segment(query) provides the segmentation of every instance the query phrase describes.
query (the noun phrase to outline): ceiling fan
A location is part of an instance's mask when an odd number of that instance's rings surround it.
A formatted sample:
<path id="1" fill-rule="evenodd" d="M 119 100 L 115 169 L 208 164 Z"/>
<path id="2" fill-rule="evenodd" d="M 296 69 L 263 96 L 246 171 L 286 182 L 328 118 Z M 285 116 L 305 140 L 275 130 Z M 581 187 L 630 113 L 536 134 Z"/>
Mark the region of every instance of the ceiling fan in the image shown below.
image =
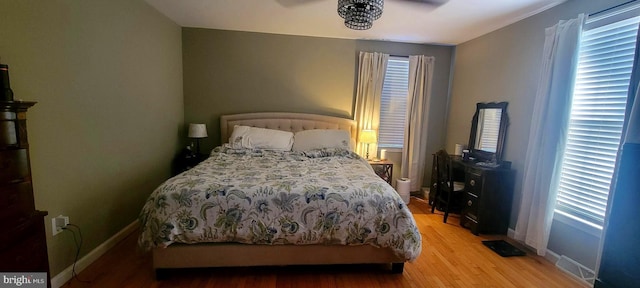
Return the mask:
<path id="1" fill-rule="evenodd" d="M 373 21 L 379 19 L 383 12 L 384 0 L 338 0 L 337 12 L 345 21 L 344 23 L 346 27 L 356 30 L 366 30 L 371 28 L 373 24 Z M 324 0 L 276 0 L 281 6 L 290 7 Z M 418 3 L 433 6 L 439 6 L 449 1 L 450 0 L 392 0 L 399 2 L 405 2 Z"/>
<path id="2" fill-rule="evenodd" d="M 276 0 L 279 4 L 283 6 L 288 7 L 310 3 L 314 2 L 327 1 L 325 0 Z M 437 6 L 444 4 L 450 0 L 392 0 L 390 1 L 400 2 L 404 2 L 423 3 L 428 5 L 432 5 Z"/>

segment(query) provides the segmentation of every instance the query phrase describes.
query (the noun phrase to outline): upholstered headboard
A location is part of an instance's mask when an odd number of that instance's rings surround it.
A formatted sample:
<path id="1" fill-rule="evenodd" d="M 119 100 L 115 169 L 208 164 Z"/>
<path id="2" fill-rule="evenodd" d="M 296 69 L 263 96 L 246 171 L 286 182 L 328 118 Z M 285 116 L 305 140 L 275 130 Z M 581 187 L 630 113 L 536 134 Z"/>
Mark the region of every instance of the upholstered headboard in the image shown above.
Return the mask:
<path id="1" fill-rule="evenodd" d="M 299 113 L 275 112 L 263 112 L 259 113 L 252 113 L 225 115 L 221 116 L 220 120 L 221 136 L 222 144 L 227 143 L 235 125 L 239 125 L 280 130 L 295 132 L 314 129 L 337 129 L 349 131 L 351 136 L 352 142 L 355 143 L 357 127 L 356 121 L 349 119 L 322 115 Z"/>

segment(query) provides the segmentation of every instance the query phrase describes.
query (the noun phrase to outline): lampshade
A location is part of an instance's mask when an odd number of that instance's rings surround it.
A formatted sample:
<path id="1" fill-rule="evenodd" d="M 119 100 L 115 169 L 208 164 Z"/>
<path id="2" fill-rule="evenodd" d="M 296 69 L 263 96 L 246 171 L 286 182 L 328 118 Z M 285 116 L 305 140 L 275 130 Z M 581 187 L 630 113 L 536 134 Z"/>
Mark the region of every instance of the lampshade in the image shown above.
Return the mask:
<path id="1" fill-rule="evenodd" d="M 375 143 L 377 142 L 377 138 L 376 131 L 374 130 L 362 130 L 359 136 L 359 141 L 362 143 Z"/>
<path id="2" fill-rule="evenodd" d="M 208 137 L 206 128 L 206 124 L 198 124 L 191 123 L 189 126 L 188 137 L 191 138 L 204 138 Z"/>
<path id="3" fill-rule="evenodd" d="M 379 19 L 383 12 L 384 0 L 339 0 L 337 9 L 339 16 L 345 19 L 344 25 L 350 29 L 359 30 L 366 30 L 371 28 L 374 20 Z"/>

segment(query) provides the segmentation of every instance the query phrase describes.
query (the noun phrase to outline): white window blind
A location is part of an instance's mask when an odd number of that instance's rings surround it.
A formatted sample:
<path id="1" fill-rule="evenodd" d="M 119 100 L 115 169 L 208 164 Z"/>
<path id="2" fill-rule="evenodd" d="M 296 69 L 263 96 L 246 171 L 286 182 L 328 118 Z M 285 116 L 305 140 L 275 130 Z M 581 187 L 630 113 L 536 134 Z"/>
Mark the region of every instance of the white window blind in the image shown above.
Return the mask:
<path id="1" fill-rule="evenodd" d="M 481 109 L 478 116 L 478 119 L 481 119 L 477 129 L 479 129 L 479 133 L 477 133 L 477 137 L 475 141 L 478 150 L 481 150 L 489 152 L 496 152 L 500 126 L 501 116 L 502 109 Z"/>
<path id="2" fill-rule="evenodd" d="M 640 17 L 634 17 L 595 27 L 583 32 L 580 47 L 577 75 L 575 82 L 567 141 L 563 158 L 555 212 L 598 229 L 602 229 L 608 196 L 621 137 L 621 133 L 624 120 L 628 89 L 632 68 L 637 31 Z"/>
<path id="3" fill-rule="evenodd" d="M 409 60 L 405 57 L 390 57 L 388 62 L 382 91 L 381 102 L 380 122 L 378 134 L 378 146 L 382 148 L 402 148 L 404 140 L 404 132 L 408 94 Z"/>

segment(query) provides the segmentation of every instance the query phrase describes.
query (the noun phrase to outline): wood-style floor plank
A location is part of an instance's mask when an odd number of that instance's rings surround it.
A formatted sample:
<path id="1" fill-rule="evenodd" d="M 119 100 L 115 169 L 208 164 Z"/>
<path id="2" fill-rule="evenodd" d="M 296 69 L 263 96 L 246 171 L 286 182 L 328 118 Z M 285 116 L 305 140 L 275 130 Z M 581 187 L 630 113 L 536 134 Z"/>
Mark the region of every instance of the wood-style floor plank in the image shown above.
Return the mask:
<path id="1" fill-rule="evenodd" d="M 442 223 L 442 213 L 430 214 L 430 207 L 424 200 L 412 197 L 409 206 L 415 218 L 422 236 L 423 248 L 421 255 L 412 263 L 405 263 L 404 274 L 391 274 L 385 265 L 280 266 L 272 267 L 178 269 L 169 271 L 168 279 L 156 282 L 150 254 L 141 252 L 136 246 L 137 234 L 130 235 L 110 251 L 80 273 L 79 279 L 73 279 L 63 286 L 67 288 L 100 287 L 134 287 L 138 288 L 191 287 L 197 288 L 240 287 L 298 288 L 311 287 L 327 288 L 336 287 L 410 287 L 414 288 L 427 287 L 550 287 L 589 287 L 565 274 L 549 262 L 529 251 L 527 256 L 503 258 L 481 244 L 481 240 L 506 239 L 506 236 L 484 235 L 476 236 L 459 226 L 459 218 L 454 215 L 449 217 L 448 223 Z"/>

